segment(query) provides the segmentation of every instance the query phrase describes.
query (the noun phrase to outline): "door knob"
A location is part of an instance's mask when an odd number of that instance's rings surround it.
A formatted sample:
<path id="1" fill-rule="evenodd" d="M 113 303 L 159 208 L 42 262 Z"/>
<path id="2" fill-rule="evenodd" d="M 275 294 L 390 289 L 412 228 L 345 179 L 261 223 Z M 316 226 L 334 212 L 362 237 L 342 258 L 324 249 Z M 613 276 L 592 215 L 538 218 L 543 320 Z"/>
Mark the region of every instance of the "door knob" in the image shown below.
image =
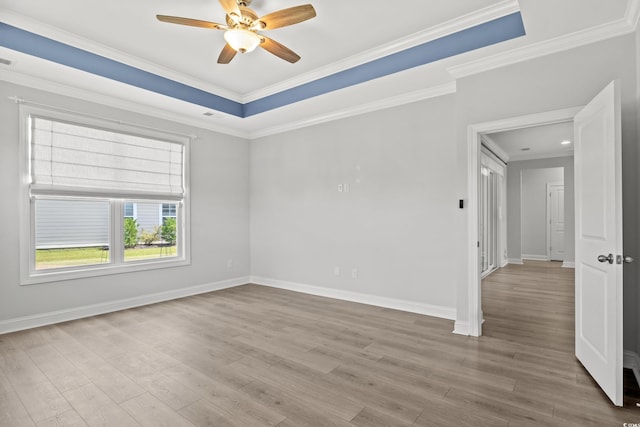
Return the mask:
<path id="1" fill-rule="evenodd" d="M 613 254 L 610 253 L 608 256 L 603 255 L 599 255 L 597 259 L 598 259 L 598 261 L 602 263 L 607 262 L 609 262 L 609 264 L 613 264 L 614 260 Z"/>

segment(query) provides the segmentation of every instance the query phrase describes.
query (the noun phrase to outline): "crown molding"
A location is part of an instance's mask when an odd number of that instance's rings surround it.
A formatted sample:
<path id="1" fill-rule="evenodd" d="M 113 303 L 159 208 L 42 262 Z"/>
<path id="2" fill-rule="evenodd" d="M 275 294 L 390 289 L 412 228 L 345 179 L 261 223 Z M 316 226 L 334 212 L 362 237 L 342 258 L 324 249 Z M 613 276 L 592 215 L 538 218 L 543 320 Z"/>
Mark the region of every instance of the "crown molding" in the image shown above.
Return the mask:
<path id="1" fill-rule="evenodd" d="M 163 109 L 149 106 L 88 90 L 82 89 L 5 69 L 0 69 L 0 80 L 19 85 L 68 97 L 80 99 L 106 106 L 116 108 L 186 125 L 244 139 L 251 140 L 337 120 L 428 99 L 455 93 L 456 89 L 456 83 L 452 82 L 399 95 L 321 115 L 289 123 L 285 125 L 267 128 L 254 132 L 249 132 L 214 124 L 204 119 L 194 118 Z"/>
<path id="2" fill-rule="evenodd" d="M 537 58 L 564 51 L 631 33 L 635 30 L 640 14 L 640 0 L 630 0 L 624 18 L 609 23 L 596 26 L 565 35 L 493 55 L 466 63 L 449 67 L 447 69 L 451 76 L 457 79 L 477 74 L 499 68 Z"/>
<path id="3" fill-rule="evenodd" d="M 249 93 L 241 97 L 240 102 L 245 103 L 251 102 L 331 75 L 387 56 L 430 41 L 473 27 L 516 12 L 520 10 L 518 0 L 507 0 L 432 27 L 363 52 L 295 77 Z"/>
<path id="4" fill-rule="evenodd" d="M 248 139 L 248 134 L 238 130 L 208 122 L 206 118 L 200 119 L 183 115 L 163 109 L 125 100 L 121 98 L 107 95 L 93 91 L 79 88 L 12 71 L 8 69 L 0 69 L 0 81 L 5 81 L 11 83 L 61 95 L 68 97 L 75 98 L 110 107 L 120 109 L 182 124 L 241 138 Z"/>
<path id="5" fill-rule="evenodd" d="M 330 113 L 318 115 L 310 118 L 289 123 L 285 125 L 271 127 L 255 132 L 250 133 L 248 138 L 252 140 L 315 125 L 376 111 L 403 105 L 419 101 L 446 95 L 456 93 L 456 82 L 451 82 L 445 84 L 415 91 L 348 108 Z"/>
<path id="6" fill-rule="evenodd" d="M 204 81 L 162 66 L 85 38 L 78 35 L 27 17 L 0 8 L 0 21 L 5 23 L 42 36 L 92 53 L 166 78 L 231 100 L 239 103 L 242 97 L 236 93 Z"/>

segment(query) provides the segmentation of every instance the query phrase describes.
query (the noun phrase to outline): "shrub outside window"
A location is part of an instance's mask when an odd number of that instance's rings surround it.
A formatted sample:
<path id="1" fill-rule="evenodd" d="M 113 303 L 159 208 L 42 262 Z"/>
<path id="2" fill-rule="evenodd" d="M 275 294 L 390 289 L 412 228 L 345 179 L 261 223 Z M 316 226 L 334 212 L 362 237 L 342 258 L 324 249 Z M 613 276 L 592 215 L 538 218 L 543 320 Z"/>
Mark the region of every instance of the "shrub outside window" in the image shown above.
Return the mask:
<path id="1" fill-rule="evenodd" d="M 189 138 L 98 119 L 21 105 L 21 118 L 23 122 L 24 204 L 26 219 L 22 225 L 21 252 L 22 262 L 21 275 L 23 284 L 28 284 L 188 264 L 188 213 L 186 162 Z"/>

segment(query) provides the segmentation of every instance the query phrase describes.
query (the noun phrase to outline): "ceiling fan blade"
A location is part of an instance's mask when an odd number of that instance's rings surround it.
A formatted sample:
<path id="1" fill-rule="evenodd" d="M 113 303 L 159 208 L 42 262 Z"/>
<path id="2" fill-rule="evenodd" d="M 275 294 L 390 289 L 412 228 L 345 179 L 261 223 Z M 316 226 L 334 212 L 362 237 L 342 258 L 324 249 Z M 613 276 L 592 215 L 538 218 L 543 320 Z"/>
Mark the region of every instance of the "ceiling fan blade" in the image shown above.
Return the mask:
<path id="1" fill-rule="evenodd" d="M 225 30 L 229 28 L 225 25 L 212 22 L 188 18 L 172 16 L 160 15 L 155 15 L 159 21 L 190 26 L 212 29 Z"/>
<path id="2" fill-rule="evenodd" d="M 228 44 L 225 44 L 225 45 L 220 54 L 217 61 L 220 64 L 227 64 L 233 59 L 237 52 Z"/>
<path id="3" fill-rule="evenodd" d="M 266 15 L 262 17 L 253 25 L 254 29 L 265 30 L 269 30 L 295 24 L 312 18 L 316 16 L 316 12 L 311 4 L 307 4 L 280 10 Z"/>
<path id="4" fill-rule="evenodd" d="M 285 46 L 265 36 L 261 36 L 264 41 L 258 46 L 260 46 L 269 52 L 291 63 L 297 62 L 301 57 Z"/>
<path id="5" fill-rule="evenodd" d="M 240 9 L 236 0 L 219 0 L 222 7 L 229 16 L 237 23 L 242 16 Z"/>

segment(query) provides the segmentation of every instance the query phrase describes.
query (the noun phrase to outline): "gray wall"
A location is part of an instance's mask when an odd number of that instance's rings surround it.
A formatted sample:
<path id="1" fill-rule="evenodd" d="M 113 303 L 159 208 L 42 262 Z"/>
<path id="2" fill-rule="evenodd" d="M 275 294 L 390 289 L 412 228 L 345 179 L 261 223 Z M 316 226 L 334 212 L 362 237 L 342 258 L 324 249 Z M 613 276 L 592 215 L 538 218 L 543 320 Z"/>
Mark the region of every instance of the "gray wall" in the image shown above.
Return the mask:
<path id="1" fill-rule="evenodd" d="M 509 162 L 507 169 L 507 237 L 508 259 L 517 260 L 523 258 L 523 254 L 546 256 L 546 198 L 544 194 L 546 190 L 545 183 L 553 181 L 564 181 L 565 187 L 565 262 L 573 262 L 575 258 L 574 191 L 574 178 L 573 157 L 560 157 L 544 159 Z M 533 173 L 537 179 L 532 179 L 531 185 L 537 186 L 543 193 L 536 199 L 523 188 L 523 174 Z M 531 219 L 534 224 L 527 225 L 524 212 L 535 213 Z"/>
<path id="2" fill-rule="evenodd" d="M 251 229 L 252 273 L 256 276 L 455 309 L 455 270 L 459 268 L 458 249 L 452 237 L 455 233 L 454 217 L 458 209 L 454 187 L 456 168 L 454 114 L 455 96 L 446 96 L 260 139 L 251 144 Z M 339 183 L 350 184 L 350 193 L 338 193 Z M 358 279 L 351 278 L 351 268 L 358 268 Z M 340 278 L 334 275 L 334 266 L 341 268 Z"/>
<path id="3" fill-rule="evenodd" d="M 4 226 L 0 248 L 0 321 L 114 301 L 241 277 L 247 277 L 250 273 L 248 224 L 249 220 L 249 200 L 248 141 L 124 111 L 6 83 L 0 81 L 0 189 L 5 205 L 0 212 L 0 223 Z M 66 109 L 185 134 L 194 134 L 198 136 L 191 145 L 191 265 L 189 266 L 25 286 L 19 285 L 19 241 L 20 207 L 19 132 L 18 106 L 7 97 L 13 96 Z M 227 268 L 227 260 L 233 259 L 233 268 Z"/>
<path id="4" fill-rule="evenodd" d="M 636 127 L 637 118 L 636 57 L 635 34 L 631 34 L 528 61 L 459 79 L 457 83 L 457 117 L 458 173 L 457 186 L 460 197 L 468 195 L 467 148 L 467 129 L 470 124 L 479 123 L 585 105 L 612 80 L 620 79 L 622 95 L 623 181 L 624 249 L 630 256 L 637 255 L 638 239 L 638 213 L 637 209 L 638 187 L 638 143 Z M 637 289 L 638 263 L 624 267 L 624 344 L 626 349 L 635 349 L 638 335 L 636 314 L 638 298 Z M 457 302 L 459 321 L 468 321 L 468 257 L 466 251 L 468 240 L 467 230 L 468 218 L 466 213 L 457 217 L 457 246 L 461 254 L 461 262 L 457 270 Z"/>

